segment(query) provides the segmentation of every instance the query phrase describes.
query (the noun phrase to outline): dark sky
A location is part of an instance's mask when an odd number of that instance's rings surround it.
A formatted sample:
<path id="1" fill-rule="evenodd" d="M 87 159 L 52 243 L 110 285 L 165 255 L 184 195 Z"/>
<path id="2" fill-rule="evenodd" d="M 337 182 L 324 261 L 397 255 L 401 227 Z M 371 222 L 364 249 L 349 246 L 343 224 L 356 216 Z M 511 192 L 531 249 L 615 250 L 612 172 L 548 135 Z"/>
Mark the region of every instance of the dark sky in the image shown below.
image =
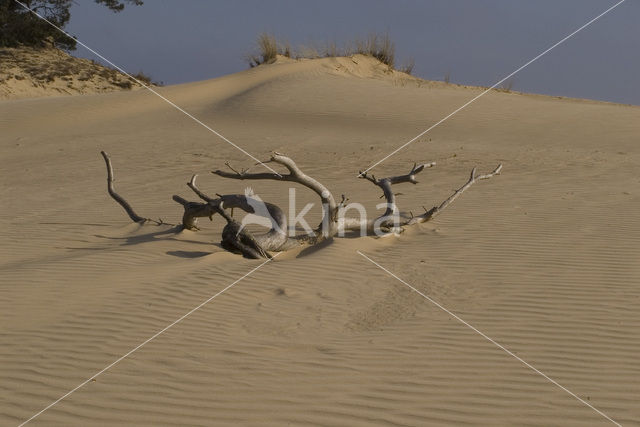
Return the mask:
<path id="1" fill-rule="evenodd" d="M 415 61 L 414 75 L 440 81 L 449 72 L 451 82 L 476 85 L 490 86 L 615 3 L 608 0 L 346 0 L 339 1 L 251 0 L 147 0 L 141 7 L 127 6 L 122 13 L 114 13 L 90 0 L 76 0 L 68 30 L 89 46 L 130 72 L 144 71 L 156 80 L 171 84 L 212 78 L 248 68 L 244 57 L 254 50 L 256 37 L 265 30 L 297 46 L 334 41 L 341 44 L 373 32 L 388 32 L 395 42 L 397 63 L 413 57 Z M 640 1 L 629 0 L 512 78 L 514 90 L 603 100 L 640 105 Z M 91 54 L 79 45 L 75 55 L 92 58 Z"/>

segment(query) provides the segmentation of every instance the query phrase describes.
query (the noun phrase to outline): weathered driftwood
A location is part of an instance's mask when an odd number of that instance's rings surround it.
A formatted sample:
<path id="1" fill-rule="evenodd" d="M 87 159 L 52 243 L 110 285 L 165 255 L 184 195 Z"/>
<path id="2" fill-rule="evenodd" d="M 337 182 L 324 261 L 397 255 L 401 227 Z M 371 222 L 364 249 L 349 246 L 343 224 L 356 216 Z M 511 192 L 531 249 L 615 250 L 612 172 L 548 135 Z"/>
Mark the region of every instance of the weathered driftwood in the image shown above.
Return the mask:
<path id="1" fill-rule="evenodd" d="M 498 165 L 491 173 L 478 176 L 476 174 L 477 168 L 472 169 L 469 180 L 461 187 L 439 205 L 427 210 L 422 214 L 408 218 L 401 218 L 395 202 L 395 195 L 391 189 L 391 185 L 400 183 L 409 182 L 413 184 L 418 184 L 414 176 L 426 168 L 436 166 L 435 162 L 430 163 L 417 166 L 415 164 L 409 174 L 378 179 L 373 176 L 368 176 L 366 172 L 360 172 L 359 177 L 368 180 L 381 188 L 387 201 L 387 209 L 384 214 L 374 220 L 368 220 L 366 223 L 368 230 L 379 227 L 384 231 L 400 227 L 429 221 L 439 214 L 461 194 L 476 182 L 480 180 L 488 179 L 499 174 L 502 168 L 502 164 Z M 358 221 L 345 221 L 344 229 L 356 229 L 362 227 L 362 223 Z"/>
<path id="2" fill-rule="evenodd" d="M 188 201 L 180 196 L 176 195 L 173 195 L 172 199 L 183 206 L 184 210 L 182 221 L 182 225 L 185 229 L 194 230 L 198 230 L 197 223 L 198 218 L 207 217 L 212 220 L 213 215 L 218 212 L 212 205 L 208 203 L 192 202 Z"/>
<path id="3" fill-rule="evenodd" d="M 323 218 L 322 222 L 315 230 L 315 236 L 300 237 L 300 242 L 315 243 L 319 243 L 320 241 L 333 236 L 337 233 L 337 222 L 336 218 L 338 206 L 331 192 L 321 183 L 305 174 L 296 164 L 293 160 L 279 153 L 275 152 L 269 160 L 261 163 L 277 163 L 284 166 L 288 169 L 289 174 L 280 175 L 273 173 L 249 173 L 247 170 L 243 171 L 236 171 L 227 162 L 227 166 L 233 171 L 229 172 L 220 170 L 212 171 L 213 174 L 226 178 L 242 180 L 272 180 L 298 183 L 314 191 L 321 198 L 323 209 Z"/>
<path id="4" fill-rule="evenodd" d="M 193 175 L 187 186 L 204 202 L 191 202 L 177 195 L 172 198 L 184 207 L 182 226 L 187 229 L 197 230 L 197 218 L 206 217 L 212 219 L 215 214 L 222 216 L 227 222 L 222 232 L 222 247 L 234 253 L 240 253 L 249 258 L 270 257 L 269 251 L 284 251 L 302 245 L 312 245 L 350 230 L 360 229 L 367 233 L 399 231 L 404 227 L 431 220 L 454 201 L 457 197 L 478 181 L 490 178 L 501 173 L 502 165 L 498 165 L 490 174 L 476 175 L 476 168 L 473 169 L 467 182 L 439 205 L 427 210 L 421 215 L 402 216 L 396 204 L 396 194 L 392 189 L 393 185 L 404 183 L 417 184 L 416 175 L 425 169 L 435 166 L 435 162 L 415 165 L 407 174 L 378 179 L 362 171 L 358 177 L 368 180 L 381 189 L 386 202 L 385 212 L 374 219 L 344 217 L 344 209 L 348 208 L 346 196 L 337 204 L 332 194 L 323 184 L 305 174 L 291 158 L 275 152 L 269 161 L 263 163 L 273 162 L 284 166 L 290 173 L 281 175 L 277 173 L 251 173 L 247 170 L 237 171 L 227 163 L 232 172 L 217 170 L 211 173 L 221 177 L 240 180 L 271 180 L 298 183 L 314 191 L 321 198 L 323 209 L 323 221 L 314 231 L 312 235 L 289 236 L 287 219 L 281 208 L 274 204 L 262 201 L 250 192 L 225 195 L 216 194 L 217 198 L 212 198 L 200 190 L 196 183 L 197 175 Z M 243 224 L 233 219 L 232 215 L 227 213 L 226 209 L 239 209 L 247 213 L 268 219 L 269 231 L 254 235 L 244 228 Z M 151 221 L 160 224 L 164 222 L 140 217 L 123 198 L 116 193 L 113 184 L 113 172 L 109 156 L 102 151 L 107 167 L 109 194 L 122 206 L 133 221 L 140 223 Z"/>
<path id="5" fill-rule="evenodd" d="M 256 258 L 271 257 L 254 238 L 248 231 L 243 229 L 242 225 L 236 221 L 224 211 L 223 204 L 225 200 L 231 200 L 230 207 L 234 206 L 236 198 L 232 196 L 223 196 L 219 199 L 211 199 L 199 190 L 195 184 L 195 174 L 187 185 L 207 203 L 191 202 L 175 194 L 172 199 L 181 204 L 184 208 L 182 223 L 183 228 L 197 230 L 197 218 L 202 217 L 207 217 L 211 219 L 214 214 L 219 214 L 228 222 L 223 230 L 221 245 L 230 252 L 239 253 L 248 258 Z M 113 169 L 109 155 L 101 150 L 107 169 L 108 192 L 115 201 L 123 207 L 133 222 L 140 223 L 152 222 L 159 225 L 166 224 L 161 219 L 157 221 L 152 219 L 142 217 L 136 213 L 128 202 L 115 191 Z M 286 223 L 286 219 L 281 219 L 282 223 Z"/>
<path id="6" fill-rule="evenodd" d="M 212 198 L 204 193 L 197 187 L 196 182 L 197 175 L 194 175 L 187 185 L 208 205 L 213 213 L 220 213 L 220 209 L 240 209 L 248 213 L 262 215 L 269 218 L 271 226 L 268 232 L 251 236 L 254 241 L 265 251 L 274 251 L 283 250 L 288 240 L 287 233 L 287 220 L 285 214 L 277 205 L 267 202 L 258 201 L 258 203 L 251 203 L 252 199 L 250 195 L 233 194 L 227 195 L 223 195 L 217 194 L 218 198 Z M 256 212 L 254 206 L 258 205 L 263 206 L 267 212 Z M 222 215 L 227 221 L 229 223 L 227 216 Z"/>
<path id="7" fill-rule="evenodd" d="M 242 225 L 233 219 L 224 209 L 222 201 L 218 206 L 218 213 L 227 221 L 227 225 L 223 228 L 221 246 L 228 251 L 241 254 L 247 258 L 259 259 L 260 258 L 272 258 L 270 254 L 265 250 L 252 234 L 242 227 Z"/>
<path id="8" fill-rule="evenodd" d="M 358 177 L 362 179 L 366 179 L 382 189 L 387 206 L 385 212 L 377 218 L 370 220 L 366 220 L 366 228 L 369 232 L 373 232 L 379 229 L 383 231 L 390 231 L 407 224 L 400 217 L 400 213 L 397 207 L 396 202 L 395 194 L 392 189 L 392 185 L 409 182 L 415 185 L 419 182 L 415 179 L 415 175 L 423 171 L 424 169 L 434 167 L 437 163 L 432 162 L 418 165 L 414 164 L 412 168 L 408 174 L 388 177 L 376 179 L 374 175 L 369 175 L 365 172 L 360 172 Z M 344 229 L 353 229 L 362 228 L 363 224 L 352 221 L 344 221 Z"/>
<path id="9" fill-rule="evenodd" d="M 476 168 L 472 169 L 469 180 L 461 187 L 459 189 L 455 190 L 453 194 L 439 205 L 428 210 L 425 210 L 424 214 L 411 218 L 406 224 L 409 225 L 425 222 L 432 219 L 439 214 L 461 194 L 475 183 L 480 180 L 488 179 L 496 175 L 499 175 L 502 169 L 502 164 L 499 164 L 491 173 L 478 176 L 476 174 Z"/>

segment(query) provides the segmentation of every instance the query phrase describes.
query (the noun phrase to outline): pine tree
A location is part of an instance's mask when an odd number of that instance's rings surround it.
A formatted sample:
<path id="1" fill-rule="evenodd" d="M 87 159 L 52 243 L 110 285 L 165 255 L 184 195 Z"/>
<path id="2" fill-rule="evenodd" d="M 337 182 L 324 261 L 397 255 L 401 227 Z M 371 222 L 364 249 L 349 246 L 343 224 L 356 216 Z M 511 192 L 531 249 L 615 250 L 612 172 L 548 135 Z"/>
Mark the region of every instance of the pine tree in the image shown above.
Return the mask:
<path id="1" fill-rule="evenodd" d="M 76 46 L 75 39 L 67 36 L 56 29 L 46 22 L 27 10 L 20 4 L 14 0 L 0 0 L 0 47 L 14 47 L 22 45 L 29 46 L 42 46 L 48 44 L 67 50 L 74 50 Z M 67 25 L 71 17 L 70 10 L 73 0 L 21 0 L 21 3 L 31 10 L 37 13 L 58 27 L 63 28 Z M 94 0 L 97 4 L 102 4 L 114 12 L 118 12 L 124 9 L 126 3 L 137 5 L 143 4 L 142 0 Z"/>

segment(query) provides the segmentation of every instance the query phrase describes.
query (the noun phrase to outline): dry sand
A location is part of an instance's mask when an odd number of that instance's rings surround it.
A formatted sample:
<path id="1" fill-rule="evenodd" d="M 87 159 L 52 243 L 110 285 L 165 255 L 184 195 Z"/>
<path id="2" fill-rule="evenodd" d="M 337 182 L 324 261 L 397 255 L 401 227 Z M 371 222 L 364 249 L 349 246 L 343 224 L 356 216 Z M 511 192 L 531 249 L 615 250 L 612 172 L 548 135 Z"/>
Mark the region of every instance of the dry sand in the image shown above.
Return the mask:
<path id="1" fill-rule="evenodd" d="M 640 421 L 640 263 L 640 119 L 639 107 L 493 91 L 375 169 L 376 176 L 405 173 L 414 161 L 438 161 L 438 167 L 422 172 L 419 185 L 398 187 L 400 208 L 417 212 L 445 198 L 466 179 L 473 165 L 486 172 L 503 162 L 503 175 L 475 185 L 434 221 L 408 230 L 399 237 L 338 239 L 316 251 L 283 254 L 32 421 L 34 425 L 74 426 L 97 425 L 350 425 L 532 425 L 593 426 L 611 423 L 356 254 L 363 252 L 619 422 L 630 426 Z M 1 229 L 0 260 L 0 425 L 17 425 L 261 263 L 219 249 L 221 218 L 203 222 L 202 231 L 173 233 L 169 226 L 134 225 L 107 195 L 101 149 L 112 155 L 119 189 L 142 215 L 178 222 L 181 208 L 170 199 L 174 193 L 196 200 L 184 184 L 193 173 L 199 173 L 201 188 L 210 193 L 243 192 L 246 183 L 227 180 L 206 173 L 229 160 L 240 168 L 254 162 L 146 91 L 0 102 Z M 357 173 L 479 93 L 479 89 L 427 83 L 387 73 L 372 60 L 358 57 L 279 63 L 204 82 L 161 88 L 162 93 L 257 157 L 266 158 L 272 149 L 286 154 L 331 189 L 373 209 L 380 193 L 367 181 L 356 179 Z M 287 206 L 285 184 L 264 181 L 249 183 L 263 199 Z M 297 206 L 317 199 L 300 187 Z"/>

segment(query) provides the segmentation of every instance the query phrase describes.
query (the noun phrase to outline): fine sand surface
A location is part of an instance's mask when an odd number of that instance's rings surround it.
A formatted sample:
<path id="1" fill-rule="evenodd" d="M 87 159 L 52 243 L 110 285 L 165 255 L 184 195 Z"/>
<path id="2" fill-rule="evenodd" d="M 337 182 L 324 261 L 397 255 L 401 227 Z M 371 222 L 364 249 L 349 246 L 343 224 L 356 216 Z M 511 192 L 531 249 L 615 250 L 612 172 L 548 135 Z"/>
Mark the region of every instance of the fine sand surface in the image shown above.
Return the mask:
<path id="1" fill-rule="evenodd" d="M 438 166 L 419 175 L 419 185 L 398 185 L 400 208 L 417 213 L 439 202 L 465 182 L 473 165 L 484 173 L 503 163 L 503 174 L 475 185 L 434 221 L 409 229 L 398 237 L 337 239 L 317 250 L 281 255 L 32 421 L 41 426 L 136 425 L 258 425 L 262 426 L 479 425 L 584 426 L 611 425 L 609 421 L 358 255 L 361 251 L 623 425 L 638 425 L 640 415 L 640 107 L 549 97 L 491 92 L 373 170 L 377 177 L 407 172 L 414 162 L 436 161 Z M 184 183 L 197 172 L 201 189 L 209 193 L 242 193 L 248 184 L 265 200 L 287 207 L 287 184 L 267 181 L 240 182 L 209 175 L 228 160 L 242 168 L 255 162 L 145 90 L 84 96 L 0 101 L 0 229 L 0 425 L 18 425 L 262 262 L 229 254 L 218 247 L 223 221 L 201 221 L 202 231 L 177 233 L 169 226 L 135 225 L 107 194 L 101 149 L 112 155 L 118 188 L 141 215 L 178 223 L 182 208 L 171 200 L 173 193 L 197 200 Z M 375 211 L 380 190 L 355 175 L 473 97 L 482 89 L 424 82 L 387 73 L 371 59 L 360 57 L 279 63 L 204 82 L 160 88 L 160 92 L 257 157 L 265 160 L 273 149 L 292 157 L 305 172 L 326 184 L 338 198 L 342 193 Z M 297 205 L 318 201 L 308 190 L 297 186 Z M 320 219 L 317 203 L 308 222 Z"/>

